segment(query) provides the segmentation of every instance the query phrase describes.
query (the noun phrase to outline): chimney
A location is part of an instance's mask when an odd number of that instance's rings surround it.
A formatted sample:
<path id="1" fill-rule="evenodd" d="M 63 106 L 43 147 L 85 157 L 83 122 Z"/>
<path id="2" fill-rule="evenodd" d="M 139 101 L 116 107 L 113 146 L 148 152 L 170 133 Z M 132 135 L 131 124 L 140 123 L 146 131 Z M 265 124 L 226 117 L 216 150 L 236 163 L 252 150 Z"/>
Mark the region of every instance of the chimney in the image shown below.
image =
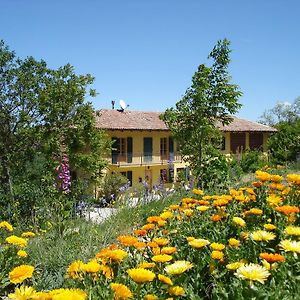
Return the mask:
<path id="1" fill-rule="evenodd" d="M 113 111 L 114 110 L 115 102 L 114 100 L 111 101 L 112 107 Z"/>

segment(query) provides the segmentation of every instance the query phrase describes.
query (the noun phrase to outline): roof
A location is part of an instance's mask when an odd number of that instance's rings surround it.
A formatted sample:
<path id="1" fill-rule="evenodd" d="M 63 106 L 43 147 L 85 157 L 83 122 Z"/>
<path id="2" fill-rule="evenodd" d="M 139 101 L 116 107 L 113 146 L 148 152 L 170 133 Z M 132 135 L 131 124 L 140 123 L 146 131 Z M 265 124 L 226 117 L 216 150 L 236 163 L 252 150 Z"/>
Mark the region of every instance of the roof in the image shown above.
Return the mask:
<path id="1" fill-rule="evenodd" d="M 158 117 L 163 113 L 159 112 L 149 112 L 135 111 L 123 110 L 125 111 L 108 109 L 103 109 L 96 112 L 96 127 L 101 129 L 114 130 L 148 130 L 167 131 L 169 130 L 166 124 Z M 235 132 L 276 132 L 277 130 L 269 126 L 235 117 L 232 117 L 233 121 L 228 125 L 218 125 L 221 131 L 228 132 L 226 131 Z"/>

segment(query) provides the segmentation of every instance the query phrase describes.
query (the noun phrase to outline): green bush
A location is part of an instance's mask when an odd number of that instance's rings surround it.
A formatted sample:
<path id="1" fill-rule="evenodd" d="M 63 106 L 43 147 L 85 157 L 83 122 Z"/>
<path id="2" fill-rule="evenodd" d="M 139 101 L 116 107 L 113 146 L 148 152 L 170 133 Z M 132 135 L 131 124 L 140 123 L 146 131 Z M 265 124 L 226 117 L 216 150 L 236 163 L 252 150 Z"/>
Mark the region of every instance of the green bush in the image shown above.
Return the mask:
<path id="1" fill-rule="evenodd" d="M 267 164 L 267 159 L 261 151 L 255 150 L 248 150 L 250 151 L 245 151 L 242 155 L 242 157 L 240 161 L 240 166 L 244 173 L 254 172 Z"/>

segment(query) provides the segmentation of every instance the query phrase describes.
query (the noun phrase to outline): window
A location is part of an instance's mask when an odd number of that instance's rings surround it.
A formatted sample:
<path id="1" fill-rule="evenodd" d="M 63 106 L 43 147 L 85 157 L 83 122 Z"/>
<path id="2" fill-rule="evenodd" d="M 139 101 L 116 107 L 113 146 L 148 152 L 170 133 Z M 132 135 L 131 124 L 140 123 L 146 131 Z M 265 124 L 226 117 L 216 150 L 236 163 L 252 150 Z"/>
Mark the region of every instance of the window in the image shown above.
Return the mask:
<path id="1" fill-rule="evenodd" d="M 127 178 L 130 183 L 130 186 L 132 186 L 132 171 L 123 171 L 125 172 L 120 172 L 121 174 L 122 175 Z"/>
<path id="2" fill-rule="evenodd" d="M 112 164 L 116 164 L 120 162 L 124 162 L 131 163 L 132 161 L 132 155 L 133 155 L 132 151 L 133 145 L 133 141 L 131 137 L 123 138 L 112 137 L 113 144 L 112 147 Z"/>
<path id="3" fill-rule="evenodd" d="M 230 148 L 233 153 L 239 152 L 243 150 L 245 150 L 246 139 L 246 135 L 245 132 L 239 132 L 235 133 L 230 133 Z"/>
<path id="4" fill-rule="evenodd" d="M 249 136 L 249 146 L 251 150 L 257 149 L 261 149 L 263 146 L 263 133 L 250 133 Z"/>
<path id="5" fill-rule="evenodd" d="M 167 160 L 168 158 L 168 147 L 167 138 L 161 138 L 160 141 L 160 150 L 161 160 Z"/>
<path id="6" fill-rule="evenodd" d="M 151 162 L 152 160 L 152 150 L 153 152 L 152 143 L 152 137 L 145 137 L 144 140 L 144 161 L 147 162 Z"/>
<path id="7" fill-rule="evenodd" d="M 224 135 L 222 138 L 221 146 L 221 150 L 225 150 L 226 148 L 226 140 Z"/>

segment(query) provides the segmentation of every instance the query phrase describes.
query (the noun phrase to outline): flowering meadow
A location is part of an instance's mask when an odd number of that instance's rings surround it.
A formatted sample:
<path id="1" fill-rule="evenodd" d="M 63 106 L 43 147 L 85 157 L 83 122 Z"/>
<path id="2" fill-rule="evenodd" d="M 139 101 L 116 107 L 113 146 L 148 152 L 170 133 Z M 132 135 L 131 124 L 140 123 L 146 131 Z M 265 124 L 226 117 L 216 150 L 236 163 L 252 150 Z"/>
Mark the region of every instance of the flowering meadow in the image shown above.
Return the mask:
<path id="1" fill-rule="evenodd" d="M 24 232 L 18 235 L 14 234 L 15 230 L 12 225 L 5 221 L 0 222 L 0 254 L 1 258 L 0 281 L 0 294 L 9 299 L 23 300 L 32 299 L 73 300 L 96 299 L 239 299 L 300 299 L 300 207 L 300 174 L 290 174 L 283 176 L 263 171 L 256 171 L 256 180 L 251 186 L 233 189 L 222 195 L 212 195 L 195 188 L 189 197 L 183 198 L 180 203 L 168 206 L 158 215 L 150 215 L 143 226 L 133 228 L 131 234 L 118 236 L 115 243 L 99 250 L 94 257 L 72 262 L 65 271 L 63 286 L 59 289 L 41 291 L 36 289 L 35 281 L 40 275 L 37 267 L 28 263 L 30 255 L 26 250 L 27 244 L 36 237 L 34 232 Z"/>

